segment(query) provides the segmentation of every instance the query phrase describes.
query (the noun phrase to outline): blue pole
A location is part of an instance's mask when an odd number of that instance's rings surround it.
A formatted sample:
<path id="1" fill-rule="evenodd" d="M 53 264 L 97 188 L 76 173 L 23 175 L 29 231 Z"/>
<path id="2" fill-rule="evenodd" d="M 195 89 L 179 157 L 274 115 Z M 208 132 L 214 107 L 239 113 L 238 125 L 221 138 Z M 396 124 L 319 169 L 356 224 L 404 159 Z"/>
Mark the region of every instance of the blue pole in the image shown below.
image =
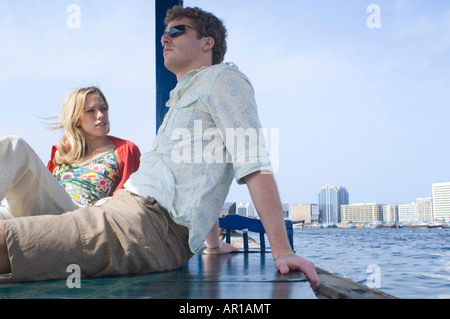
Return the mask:
<path id="1" fill-rule="evenodd" d="M 165 28 L 164 20 L 167 10 L 176 5 L 183 5 L 183 0 L 155 0 L 155 30 L 156 34 L 155 39 L 156 61 L 156 131 L 159 128 L 167 111 L 165 104 L 169 98 L 169 93 L 177 84 L 176 76 L 165 68 L 164 63 L 163 52 L 160 40 Z"/>

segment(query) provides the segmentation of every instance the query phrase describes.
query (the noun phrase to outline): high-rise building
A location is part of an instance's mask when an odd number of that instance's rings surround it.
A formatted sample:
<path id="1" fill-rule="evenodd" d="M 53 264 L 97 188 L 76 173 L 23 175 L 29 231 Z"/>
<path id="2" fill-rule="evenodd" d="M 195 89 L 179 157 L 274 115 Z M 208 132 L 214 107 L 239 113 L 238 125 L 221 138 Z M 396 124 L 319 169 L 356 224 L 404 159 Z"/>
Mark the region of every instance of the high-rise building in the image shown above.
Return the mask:
<path id="1" fill-rule="evenodd" d="M 398 222 L 398 205 L 392 204 L 388 204 L 390 205 L 384 205 L 383 208 L 383 221 L 386 222 Z"/>
<path id="2" fill-rule="evenodd" d="M 418 217 L 419 221 L 434 221 L 433 212 L 432 198 L 428 197 L 426 198 L 417 198 L 416 202 L 417 204 Z"/>
<path id="3" fill-rule="evenodd" d="M 284 218 L 286 219 L 290 218 L 289 205 L 288 203 L 282 203 L 282 213 Z"/>
<path id="4" fill-rule="evenodd" d="M 436 183 L 432 184 L 432 197 L 433 203 L 434 219 L 441 220 L 450 220 L 450 182 L 445 182 L 443 183 Z"/>
<path id="5" fill-rule="evenodd" d="M 418 222 L 419 220 L 418 216 L 417 203 L 413 202 L 409 204 L 402 204 L 398 205 L 398 208 L 399 222 L 403 223 L 407 223 Z"/>
<path id="6" fill-rule="evenodd" d="M 367 223 L 375 221 L 381 221 L 383 217 L 383 206 L 385 205 L 373 203 L 359 203 L 361 204 L 341 205 L 341 221 L 344 223 Z"/>
<path id="7" fill-rule="evenodd" d="M 251 217 L 249 218 L 255 217 L 254 214 L 254 208 L 252 203 L 248 203 L 246 204 L 240 203 L 237 208 L 237 214 L 244 217 Z"/>
<path id="8" fill-rule="evenodd" d="M 348 205 L 348 192 L 344 187 L 340 186 L 332 186 L 328 185 L 321 188 L 318 196 L 319 208 L 319 222 L 324 223 L 340 223 L 341 218 L 340 211 L 340 205 Z"/>
<path id="9" fill-rule="evenodd" d="M 318 222 L 318 205 L 316 204 L 301 204 L 297 205 L 292 205 L 291 208 L 291 218 L 293 221 L 297 221 L 304 220 L 305 224 L 309 224 Z"/>

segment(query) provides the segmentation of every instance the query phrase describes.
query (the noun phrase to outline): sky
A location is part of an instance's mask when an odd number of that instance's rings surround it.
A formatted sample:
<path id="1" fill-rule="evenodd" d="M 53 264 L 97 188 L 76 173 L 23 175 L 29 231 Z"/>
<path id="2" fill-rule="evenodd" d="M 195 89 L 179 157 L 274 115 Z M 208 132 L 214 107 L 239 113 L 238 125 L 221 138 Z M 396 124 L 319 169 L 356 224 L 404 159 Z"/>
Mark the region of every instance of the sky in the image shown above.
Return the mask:
<path id="1" fill-rule="evenodd" d="M 258 0 L 184 0 L 185 6 L 197 6 L 216 15 L 223 20 L 228 30 L 228 51 L 224 59 L 234 63 L 249 77 L 255 90 L 261 124 L 269 133 L 269 150 L 276 166 L 275 176 L 282 201 L 291 204 L 316 203 L 320 189 L 327 184 L 343 186 L 348 190 L 350 203 L 400 204 L 413 202 L 419 197 L 432 197 L 432 183 L 450 181 L 449 161 L 450 157 L 450 2 L 446 0 L 319 0 L 286 0 L 280 1 Z M 135 142 L 143 152 L 150 150 L 155 134 L 155 50 L 163 49 L 155 44 L 154 0 L 45 0 L 0 0 L 0 136 L 19 135 L 30 144 L 45 163 L 49 160 L 51 146 L 57 142 L 61 132 L 47 129 L 53 118 L 59 114 L 63 101 L 73 89 L 90 85 L 99 85 L 110 103 L 111 134 Z M 249 202 L 250 198 L 247 188 L 234 182 L 226 201 Z"/>

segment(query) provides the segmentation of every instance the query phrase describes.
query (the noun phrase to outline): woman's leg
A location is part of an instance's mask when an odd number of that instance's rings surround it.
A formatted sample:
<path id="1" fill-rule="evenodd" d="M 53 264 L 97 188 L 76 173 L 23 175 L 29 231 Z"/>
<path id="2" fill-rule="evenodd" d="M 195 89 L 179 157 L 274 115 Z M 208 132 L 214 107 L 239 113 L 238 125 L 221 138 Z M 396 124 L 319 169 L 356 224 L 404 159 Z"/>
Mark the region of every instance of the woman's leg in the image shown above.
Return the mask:
<path id="1" fill-rule="evenodd" d="M 13 136 L 0 138 L 0 199 L 5 198 L 8 204 L 10 212 L 16 217 L 28 216 L 44 214 L 58 214 L 78 208 L 73 202 L 70 197 L 57 181 L 34 151 L 22 138 Z"/>

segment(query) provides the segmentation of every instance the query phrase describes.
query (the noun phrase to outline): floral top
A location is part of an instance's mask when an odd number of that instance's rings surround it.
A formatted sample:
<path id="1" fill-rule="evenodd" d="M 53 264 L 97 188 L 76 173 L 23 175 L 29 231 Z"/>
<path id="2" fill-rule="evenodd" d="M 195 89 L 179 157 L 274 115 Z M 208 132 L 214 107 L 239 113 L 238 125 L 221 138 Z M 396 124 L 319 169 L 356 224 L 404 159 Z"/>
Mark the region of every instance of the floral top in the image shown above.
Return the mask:
<path id="1" fill-rule="evenodd" d="M 115 149 L 88 163 L 81 165 L 76 164 L 60 166 L 56 172 L 56 178 L 71 197 L 73 201 L 82 206 L 93 206 L 99 200 L 105 197 L 112 196 L 121 179 L 119 165 L 114 154 Z"/>

